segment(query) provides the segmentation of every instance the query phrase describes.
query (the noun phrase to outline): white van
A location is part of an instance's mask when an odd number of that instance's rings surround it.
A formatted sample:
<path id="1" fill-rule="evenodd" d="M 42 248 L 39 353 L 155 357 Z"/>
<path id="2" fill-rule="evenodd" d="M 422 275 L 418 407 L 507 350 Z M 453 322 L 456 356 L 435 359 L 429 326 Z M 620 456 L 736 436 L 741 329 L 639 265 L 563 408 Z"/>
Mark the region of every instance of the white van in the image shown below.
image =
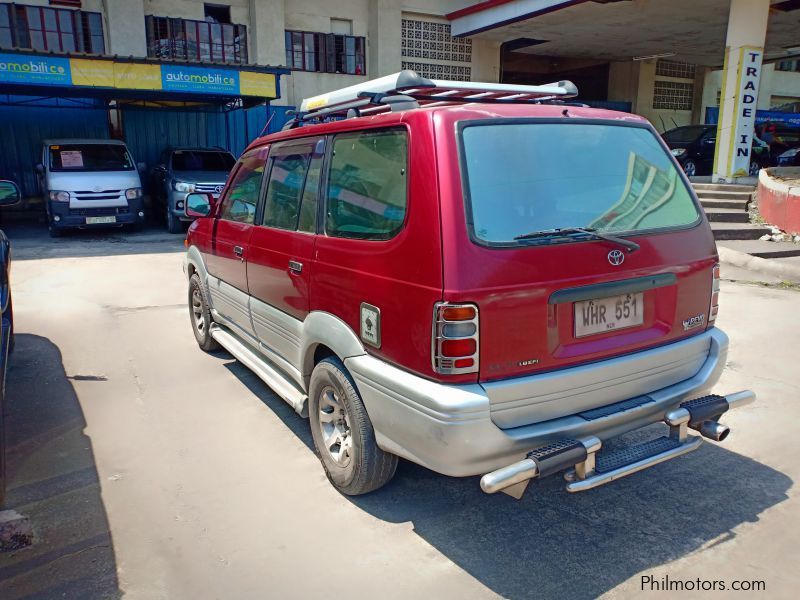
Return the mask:
<path id="1" fill-rule="evenodd" d="M 109 139 L 54 139 L 43 141 L 42 160 L 37 169 L 40 185 L 46 205 L 50 234 L 55 238 L 65 229 L 128 225 L 138 229 L 144 224 L 144 213 L 142 188 L 138 168 L 123 141 Z"/>

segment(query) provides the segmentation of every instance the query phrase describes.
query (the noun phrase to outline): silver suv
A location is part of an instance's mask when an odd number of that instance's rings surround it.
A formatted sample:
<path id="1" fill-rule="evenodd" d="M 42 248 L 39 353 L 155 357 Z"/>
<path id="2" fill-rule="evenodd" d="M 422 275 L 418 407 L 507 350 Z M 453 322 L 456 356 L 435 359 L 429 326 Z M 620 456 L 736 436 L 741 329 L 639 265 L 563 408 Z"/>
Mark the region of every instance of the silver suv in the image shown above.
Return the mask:
<path id="1" fill-rule="evenodd" d="M 158 164 L 153 170 L 150 177 L 150 191 L 156 210 L 165 217 L 167 228 L 170 233 L 180 233 L 183 229 L 183 222 L 191 221 L 185 214 L 184 206 L 186 195 L 193 192 L 209 193 L 217 199 L 235 162 L 235 159 L 231 153 L 220 148 L 178 147 L 170 147 L 163 151 Z"/>

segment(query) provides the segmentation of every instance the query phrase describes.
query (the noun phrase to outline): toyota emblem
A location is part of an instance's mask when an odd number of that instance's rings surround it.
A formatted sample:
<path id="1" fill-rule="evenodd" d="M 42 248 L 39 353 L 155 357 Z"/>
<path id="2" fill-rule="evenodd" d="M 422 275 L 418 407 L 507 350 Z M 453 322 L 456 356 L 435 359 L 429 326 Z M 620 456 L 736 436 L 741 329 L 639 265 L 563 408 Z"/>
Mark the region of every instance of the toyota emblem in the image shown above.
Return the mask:
<path id="1" fill-rule="evenodd" d="M 608 252 L 608 259 L 609 263 L 613 266 L 618 266 L 623 263 L 625 258 L 624 253 L 620 250 L 616 249 Z"/>
<path id="2" fill-rule="evenodd" d="M 218 194 L 222 192 L 223 186 L 221 185 L 217 185 L 215 188 L 215 192 Z"/>

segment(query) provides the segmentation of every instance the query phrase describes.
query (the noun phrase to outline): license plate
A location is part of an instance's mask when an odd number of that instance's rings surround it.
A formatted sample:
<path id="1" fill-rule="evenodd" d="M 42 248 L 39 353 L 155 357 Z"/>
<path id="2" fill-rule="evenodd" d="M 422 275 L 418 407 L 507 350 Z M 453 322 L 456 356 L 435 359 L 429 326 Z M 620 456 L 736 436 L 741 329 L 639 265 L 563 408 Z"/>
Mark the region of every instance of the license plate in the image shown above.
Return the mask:
<path id="1" fill-rule="evenodd" d="M 577 302 L 574 305 L 575 331 L 575 337 L 582 337 L 610 331 L 634 327 L 643 323 L 644 310 L 643 301 L 643 292 Z"/>
<path id="2" fill-rule="evenodd" d="M 96 217 L 86 217 L 86 224 L 105 224 L 116 223 L 116 216 L 98 216 Z"/>

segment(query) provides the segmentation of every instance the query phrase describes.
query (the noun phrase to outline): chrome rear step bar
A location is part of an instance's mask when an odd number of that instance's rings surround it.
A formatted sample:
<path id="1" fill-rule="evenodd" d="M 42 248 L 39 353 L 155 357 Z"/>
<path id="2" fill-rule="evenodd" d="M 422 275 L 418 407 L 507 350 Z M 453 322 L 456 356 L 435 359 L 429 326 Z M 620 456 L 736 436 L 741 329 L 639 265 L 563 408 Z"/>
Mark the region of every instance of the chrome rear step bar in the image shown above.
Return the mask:
<path id="1" fill-rule="evenodd" d="M 487 494 L 502 491 L 518 499 L 522 497 L 530 481 L 566 469 L 567 491 L 572 492 L 586 491 L 696 450 L 702 443 L 702 437 L 688 436 L 688 429 L 694 429 L 704 437 L 717 441 L 723 441 L 730 432 L 728 427 L 718 422 L 719 417 L 729 410 L 750 404 L 756 399 L 752 391 L 741 391 L 727 396 L 711 395 L 687 401 L 664 416 L 664 421 L 669 427 L 669 435 L 614 451 L 599 453 L 603 443 L 599 438 L 593 437 L 577 440 L 566 439 L 532 451 L 522 460 L 487 474 L 481 478 L 481 487 Z"/>

